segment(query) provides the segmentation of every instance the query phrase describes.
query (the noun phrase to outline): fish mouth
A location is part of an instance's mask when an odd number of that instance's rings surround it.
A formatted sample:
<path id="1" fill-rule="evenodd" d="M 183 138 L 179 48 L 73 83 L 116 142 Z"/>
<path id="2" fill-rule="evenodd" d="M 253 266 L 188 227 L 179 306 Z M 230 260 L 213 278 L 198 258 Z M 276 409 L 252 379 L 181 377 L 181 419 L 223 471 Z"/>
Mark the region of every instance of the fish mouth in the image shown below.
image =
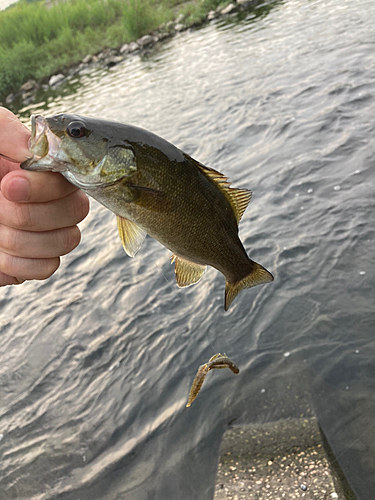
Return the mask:
<path id="1" fill-rule="evenodd" d="M 57 157 L 61 147 L 61 139 L 54 134 L 49 127 L 46 118 L 41 115 L 31 115 L 31 135 L 29 141 L 29 149 L 33 154 L 31 158 L 29 158 L 20 165 L 22 169 L 28 170 L 64 172 L 68 170 L 68 166 L 67 162 L 58 160 Z"/>

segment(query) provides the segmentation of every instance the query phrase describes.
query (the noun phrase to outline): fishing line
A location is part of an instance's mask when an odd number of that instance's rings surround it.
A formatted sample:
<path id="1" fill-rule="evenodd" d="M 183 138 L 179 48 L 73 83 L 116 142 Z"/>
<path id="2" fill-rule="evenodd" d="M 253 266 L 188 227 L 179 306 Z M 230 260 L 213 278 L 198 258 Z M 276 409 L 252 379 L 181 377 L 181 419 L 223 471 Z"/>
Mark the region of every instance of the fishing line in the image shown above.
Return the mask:
<path id="1" fill-rule="evenodd" d="M 375 423 L 373 423 L 357 438 L 343 451 L 331 462 L 328 461 L 329 465 L 331 466 L 337 462 L 338 464 L 338 460 L 350 449 L 366 434 L 369 430 L 375 426 Z M 306 476 L 299 478 L 300 485 L 300 487 L 302 483 L 306 485 L 308 481 Z M 312 477 L 311 480 L 313 479 Z"/>
<path id="2" fill-rule="evenodd" d="M 20 163 L 20 162 L 9 157 L 5 155 L 0 153 L 0 157 L 1 157 L 7 160 L 8 161 L 15 163 Z M 25 157 L 28 159 L 30 158 Z"/>
<path id="3" fill-rule="evenodd" d="M 333 460 L 332 464 L 333 464 L 339 460 L 339 458 L 340 458 L 362 438 L 369 430 L 375 426 L 375 423 L 373 423 L 357 438 L 342 452 Z"/>
<path id="4" fill-rule="evenodd" d="M 169 285 L 170 281 L 163 272 L 163 270 L 157 265 L 155 261 L 154 260 L 154 265 L 156 266 L 158 270 L 162 275 Z"/>

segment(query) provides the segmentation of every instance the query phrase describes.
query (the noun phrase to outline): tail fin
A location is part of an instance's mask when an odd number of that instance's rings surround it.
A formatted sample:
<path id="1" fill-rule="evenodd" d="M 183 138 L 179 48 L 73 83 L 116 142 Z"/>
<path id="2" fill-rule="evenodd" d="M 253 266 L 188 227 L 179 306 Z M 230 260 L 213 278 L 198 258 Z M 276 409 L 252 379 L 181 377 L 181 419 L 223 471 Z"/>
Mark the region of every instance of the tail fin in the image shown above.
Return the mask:
<path id="1" fill-rule="evenodd" d="M 253 268 L 249 274 L 239 281 L 234 283 L 230 283 L 226 280 L 225 299 L 225 304 L 224 306 L 226 312 L 235 298 L 242 290 L 246 288 L 250 288 L 259 284 L 263 284 L 271 282 L 274 280 L 273 275 L 268 271 L 264 267 L 257 263 L 252 261 L 253 265 Z"/>

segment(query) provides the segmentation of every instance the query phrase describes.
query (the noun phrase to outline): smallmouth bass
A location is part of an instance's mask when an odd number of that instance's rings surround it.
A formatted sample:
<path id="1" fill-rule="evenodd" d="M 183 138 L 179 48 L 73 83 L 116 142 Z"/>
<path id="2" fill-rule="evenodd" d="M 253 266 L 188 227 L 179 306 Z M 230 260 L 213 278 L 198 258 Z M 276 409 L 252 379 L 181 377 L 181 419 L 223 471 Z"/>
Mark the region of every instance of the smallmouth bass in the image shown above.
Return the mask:
<path id="1" fill-rule="evenodd" d="M 185 407 L 190 407 L 193 402 L 197 396 L 202 386 L 208 372 L 212 369 L 221 369 L 228 368 L 235 374 L 239 374 L 239 369 L 231 359 L 224 354 L 218 353 L 209 359 L 208 363 L 200 366 L 194 379 L 189 393 L 188 402 Z"/>
<path id="2" fill-rule="evenodd" d="M 273 281 L 273 276 L 262 266 L 249 258 L 238 236 L 238 224 L 251 198 L 251 192 L 246 189 L 231 188 L 227 178 L 219 172 L 203 165 L 165 140 L 145 130 L 133 126 L 71 114 L 62 114 L 47 118 L 40 115 L 31 117 L 32 131 L 30 146 L 33 156 L 21 164 L 21 168 L 34 171 L 58 171 L 68 180 L 116 214 L 119 234 L 125 251 L 129 256 L 135 257 L 147 233 L 173 252 L 172 260 L 175 264 L 176 281 L 179 287 L 186 287 L 198 283 L 209 264 L 225 276 L 226 281 L 224 309 L 228 309 L 231 303 L 242 289 Z"/>

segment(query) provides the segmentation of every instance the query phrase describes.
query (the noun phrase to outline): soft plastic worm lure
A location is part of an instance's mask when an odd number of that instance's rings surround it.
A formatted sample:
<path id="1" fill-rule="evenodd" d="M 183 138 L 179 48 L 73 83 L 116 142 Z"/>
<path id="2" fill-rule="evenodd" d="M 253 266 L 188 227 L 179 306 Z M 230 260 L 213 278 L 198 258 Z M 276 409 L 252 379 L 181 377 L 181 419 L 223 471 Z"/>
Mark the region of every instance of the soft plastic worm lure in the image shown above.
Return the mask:
<path id="1" fill-rule="evenodd" d="M 206 376 L 208 372 L 212 369 L 218 369 L 229 368 L 233 373 L 237 374 L 239 373 L 239 369 L 233 361 L 224 354 L 218 353 L 209 359 L 208 363 L 200 366 L 194 379 L 189 393 L 188 404 L 187 402 L 186 407 L 190 407 L 192 403 L 197 396 L 202 386 Z"/>

